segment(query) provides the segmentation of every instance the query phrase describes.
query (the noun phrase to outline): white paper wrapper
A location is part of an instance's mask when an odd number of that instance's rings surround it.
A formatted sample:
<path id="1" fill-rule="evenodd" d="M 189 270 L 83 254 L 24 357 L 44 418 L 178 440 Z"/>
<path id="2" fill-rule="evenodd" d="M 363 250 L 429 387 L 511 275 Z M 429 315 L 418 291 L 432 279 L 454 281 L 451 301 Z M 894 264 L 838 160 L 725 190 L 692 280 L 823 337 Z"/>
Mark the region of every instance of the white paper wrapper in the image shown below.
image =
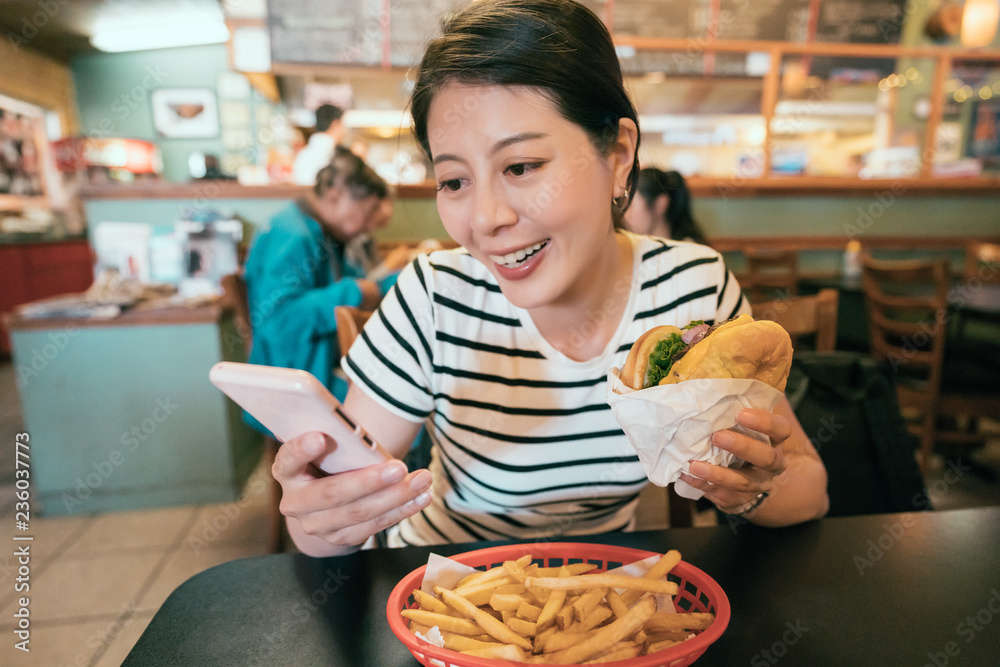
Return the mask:
<path id="1" fill-rule="evenodd" d="M 445 646 L 445 642 L 440 630 L 436 624 L 428 630 L 425 635 L 418 631 L 414 631 L 415 636 L 439 648 L 443 648 Z"/>
<path id="2" fill-rule="evenodd" d="M 770 444 L 768 436 L 738 425 L 735 418 L 740 410 L 748 407 L 772 410 L 784 394 L 759 380 L 737 379 L 701 379 L 637 390 L 631 389 L 620 380 L 618 367 L 608 372 L 607 400 L 615 417 L 635 450 L 650 481 L 661 487 L 675 482 L 675 489 L 680 496 L 692 499 L 699 499 L 704 493 L 680 480 L 681 473 L 689 473 L 689 462 L 696 460 L 722 466 L 737 467 L 744 463 L 732 454 L 710 444 L 710 436 L 718 430 L 731 429 Z"/>
<path id="3" fill-rule="evenodd" d="M 427 566 L 421 585 L 421 591 L 434 595 L 434 586 L 440 586 L 451 589 L 464 577 L 477 571 L 475 568 L 433 553 L 429 555 Z M 622 574 L 634 577 L 640 577 L 659 561 L 662 556 L 655 555 L 645 559 L 608 571 L 613 574 Z M 658 611 L 672 613 L 677 612 L 670 595 L 654 594 L 658 604 Z"/>

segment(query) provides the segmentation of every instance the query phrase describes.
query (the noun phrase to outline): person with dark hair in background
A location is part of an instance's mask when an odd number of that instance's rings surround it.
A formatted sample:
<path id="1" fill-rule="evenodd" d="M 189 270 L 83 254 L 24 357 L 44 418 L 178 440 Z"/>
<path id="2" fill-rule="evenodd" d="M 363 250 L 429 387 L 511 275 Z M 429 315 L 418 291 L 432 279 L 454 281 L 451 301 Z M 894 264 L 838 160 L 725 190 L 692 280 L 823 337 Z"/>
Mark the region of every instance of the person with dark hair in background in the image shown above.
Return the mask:
<path id="1" fill-rule="evenodd" d="M 298 550 L 313 556 L 341 555 L 367 543 L 396 546 L 506 539 L 541 539 L 624 530 L 634 525 L 638 494 L 650 481 L 606 401 L 607 369 L 623 365 L 631 344 L 651 326 L 723 321 L 751 309 L 719 254 L 706 246 L 634 234 L 623 229 L 622 217 L 635 187 L 639 133 L 637 112 L 628 96 L 612 38 L 594 11 L 573 0 L 480 0 L 447 18 L 442 36 L 430 42 L 418 70 L 411 100 L 414 134 L 433 164 L 438 212 L 447 232 L 461 247 L 418 256 L 402 273 L 347 355 L 342 367 L 351 380 L 344 410 L 397 459 L 332 476 L 317 476 L 314 464 L 337 444 L 321 433 L 307 433 L 283 443 L 271 469 L 283 492 L 281 509 Z M 818 518 L 827 512 L 826 468 L 785 400 L 773 410 L 743 409 L 737 423 L 769 436 L 766 443 L 732 429 L 715 432 L 712 443 L 747 462 L 742 468 L 728 468 L 694 460 L 682 480 L 702 490 L 716 507 L 761 525 L 780 526 Z M 432 443 L 429 468 L 408 471 L 402 459 L 422 427 Z"/>
<path id="2" fill-rule="evenodd" d="M 389 186 L 369 166 L 345 148 L 338 147 L 332 160 L 319 171 L 313 190 L 272 218 L 269 229 L 258 234 L 252 244 L 245 267 L 253 341 L 248 361 L 252 363 L 300 369 L 311 372 L 341 400 L 346 396 L 346 380 L 333 372 L 339 365 L 341 354 L 337 340 L 334 306 L 345 305 L 374 309 L 395 280 L 396 273 L 377 283 L 365 279 L 365 270 L 347 254 L 347 246 L 352 240 L 387 224 L 392 211 Z"/>
<path id="3" fill-rule="evenodd" d="M 343 122 L 343 110 L 339 107 L 329 104 L 324 104 L 317 108 L 315 113 L 316 119 L 314 132 L 309 138 L 306 146 L 301 149 L 294 159 L 292 171 L 292 179 L 295 184 L 302 185 L 313 185 L 316 181 L 317 175 L 322 168 L 329 163 L 334 154 L 334 148 L 342 143 L 346 135 L 346 129 Z"/>
<path id="4" fill-rule="evenodd" d="M 693 217 L 691 207 L 691 194 L 682 175 L 676 171 L 665 171 L 655 168 L 642 168 L 639 173 L 636 196 L 625 214 L 625 222 L 628 229 L 633 232 L 668 239 L 688 241 L 708 245 L 708 241 Z"/>

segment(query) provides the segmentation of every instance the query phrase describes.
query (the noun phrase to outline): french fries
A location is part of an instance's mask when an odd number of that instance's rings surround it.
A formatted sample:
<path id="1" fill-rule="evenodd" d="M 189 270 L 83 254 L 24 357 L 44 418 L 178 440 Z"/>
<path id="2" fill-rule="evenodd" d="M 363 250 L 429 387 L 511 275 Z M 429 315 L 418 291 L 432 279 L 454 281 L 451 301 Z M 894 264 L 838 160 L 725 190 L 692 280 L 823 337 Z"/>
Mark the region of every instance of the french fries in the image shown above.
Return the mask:
<path id="1" fill-rule="evenodd" d="M 469 655 L 538 664 L 594 664 L 645 655 L 674 646 L 712 625 L 714 614 L 657 612 L 656 594 L 677 595 L 677 584 L 666 580 L 667 573 L 681 560 L 679 552 L 669 551 L 642 577 L 603 573 L 587 573 L 596 567 L 586 563 L 543 568 L 531 563 L 530 554 L 465 578 L 452 589 L 434 586 L 434 595 L 414 590 L 415 607 L 400 612 L 410 623 L 410 630 L 424 634 L 436 625 L 447 648 Z"/>

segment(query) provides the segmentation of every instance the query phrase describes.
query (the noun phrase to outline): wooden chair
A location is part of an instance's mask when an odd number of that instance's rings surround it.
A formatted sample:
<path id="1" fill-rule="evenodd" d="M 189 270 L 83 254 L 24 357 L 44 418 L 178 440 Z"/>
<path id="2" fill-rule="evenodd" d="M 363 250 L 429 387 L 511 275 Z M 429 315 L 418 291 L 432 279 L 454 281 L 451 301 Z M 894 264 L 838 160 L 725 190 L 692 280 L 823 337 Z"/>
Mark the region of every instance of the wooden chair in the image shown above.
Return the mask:
<path id="1" fill-rule="evenodd" d="M 374 312 L 351 306 L 335 306 L 334 311 L 335 320 L 337 327 L 337 333 L 341 356 L 345 355 L 365 324 Z"/>
<path id="2" fill-rule="evenodd" d="M 1000 350 L 994 345 L 975 345 L 968 341 L 949 349 L 946 343 L 953 312 L 949 310 L 948 295 L 952 280 L 947 259 L 883 262 L 867 258 L 863 259 L 863 284 L 870 321 L 872 352 L 876 358 L 887 360 L 897 374 L 897 388 L 901 406 L 916 408 L 919 420 L 910 430 L 920 438 L 919 462 L 922 470 L 926 474 L 936 444 L 951 448 L 981 446 L 987 436 L 979 430 L 979 418 L 1000 415 Z"/>
<path id="3" fill-rule="evenodd" d="M 751 303 L 769 299 L 790 297 L 798 294 L 798 259 L 796 251 L 773 248 L 747 247 L 744 251 L 747 263 L 746 271 L 742 277 L 741 282 L 744 292 Z"/>
<path id="4" fill-rule="evenodd" d="M 273 553 L 279 553 L 285 550 L 287 543 L 287 533 L 285 528 L 284 517 L 279 510 L 282 493 L 281 486 L 270 473 L 270 469 L 274 462 L 280 443 L 269 435 L 263 434 L 263 456 L 269 470 L 268 483 L 270 499 L 268 505 L 268 535 L 267 542 L 269 550 Z M 224 290 L 224 297 L 233 308 L 235 325 L 248 355 L 253 342 L 252 325 L 247 286 L 242 272 L 225 275 L 220 282 Z"/>
<path id="5" fill-rule="evenodd" d="M 862 282 L 869 322 L 871 353 L 877 360 L 885 362 L 895 371 L 900 407 L 917 410 L 917 421 L 908 428 L 919 439 L 918 462 L 923 473 L 927 473 L 934 446 L 944 359 L 950 278 L 949 263 L 946 258 L 928 260 L 880 261 L 866 255 L 862 260 Z"/>
<path id="6" fill-rule="evenodd" d="M 783 299 L 752 303 L 754 319 L 774 321 L 781 325 L 789 334 L 796 346 L 798 338 L 808 335 L 815 336 L 814 350 L 822 352 L 831 352 L 835 350 L 836 344 L 839 292 L 834 289 L 823 289 L 818 294 L 810 296 L 800 296 Z"/>

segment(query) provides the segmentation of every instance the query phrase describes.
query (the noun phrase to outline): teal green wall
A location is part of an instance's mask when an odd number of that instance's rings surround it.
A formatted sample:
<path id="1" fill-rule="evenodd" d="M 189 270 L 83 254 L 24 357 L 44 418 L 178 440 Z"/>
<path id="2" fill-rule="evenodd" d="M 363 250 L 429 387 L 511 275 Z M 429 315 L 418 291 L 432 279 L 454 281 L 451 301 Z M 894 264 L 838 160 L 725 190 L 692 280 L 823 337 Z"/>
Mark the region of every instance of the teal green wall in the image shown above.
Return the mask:
<path id="1" fill-rule="evenodd" d="M 89 200 L 84 202 L 90 235 L 98 223 L 104 221 L 145 223 L 153 225 L 155 233 L 168 233 L 172 230 L 174 222 L 181 220 L 186 213 L 214 210 L 225 216 L 236 216 L 258 227 L 267 227 L 272 216 L 291 203 L 289 199 L 179 199 Z M 434 199 L 400 199 L 395 202 L 394 213 L 389 225 L 376 235 L 381 241 L 409 241 L 427 238 L 446 239 L 447 235 L 438 218 Z"/>
<path id="2" fill-rule="evenodd" d="M 700 198 L 694 202 L 694 213 L 708 236 L 772 236 L 791 235 L 844 236 L 845 244 L 851 234 L 863 241 L 865 236 L 1000 236 L 1000 194 L 957 195 L 941 195 L 907 194 L 900 185 L 895 192 L 889 189 L 874 194 L 860 195 L 843 194 L 826 196 L 768 196 L 741 198 Z"/>
<path id="3" fill-rule="evenodd" d="M 159 138 L 154 129 L 150 93 L 157 88 L 210 88 L 215 93 L 219 75 L 228 70 L 226 50 L 224 44 L 115 54 L 103 53 L 76 57 L 71 64 L 79 113 L 81 133 L 89 137 L 127 137 L 153 141 L 161 147 L 165 180 L 183 182 L 188 180 L 187 162 L 189 154 L 196 151 L 221 155 L 224 148 L 220 138 L 186 139 Z"/>

